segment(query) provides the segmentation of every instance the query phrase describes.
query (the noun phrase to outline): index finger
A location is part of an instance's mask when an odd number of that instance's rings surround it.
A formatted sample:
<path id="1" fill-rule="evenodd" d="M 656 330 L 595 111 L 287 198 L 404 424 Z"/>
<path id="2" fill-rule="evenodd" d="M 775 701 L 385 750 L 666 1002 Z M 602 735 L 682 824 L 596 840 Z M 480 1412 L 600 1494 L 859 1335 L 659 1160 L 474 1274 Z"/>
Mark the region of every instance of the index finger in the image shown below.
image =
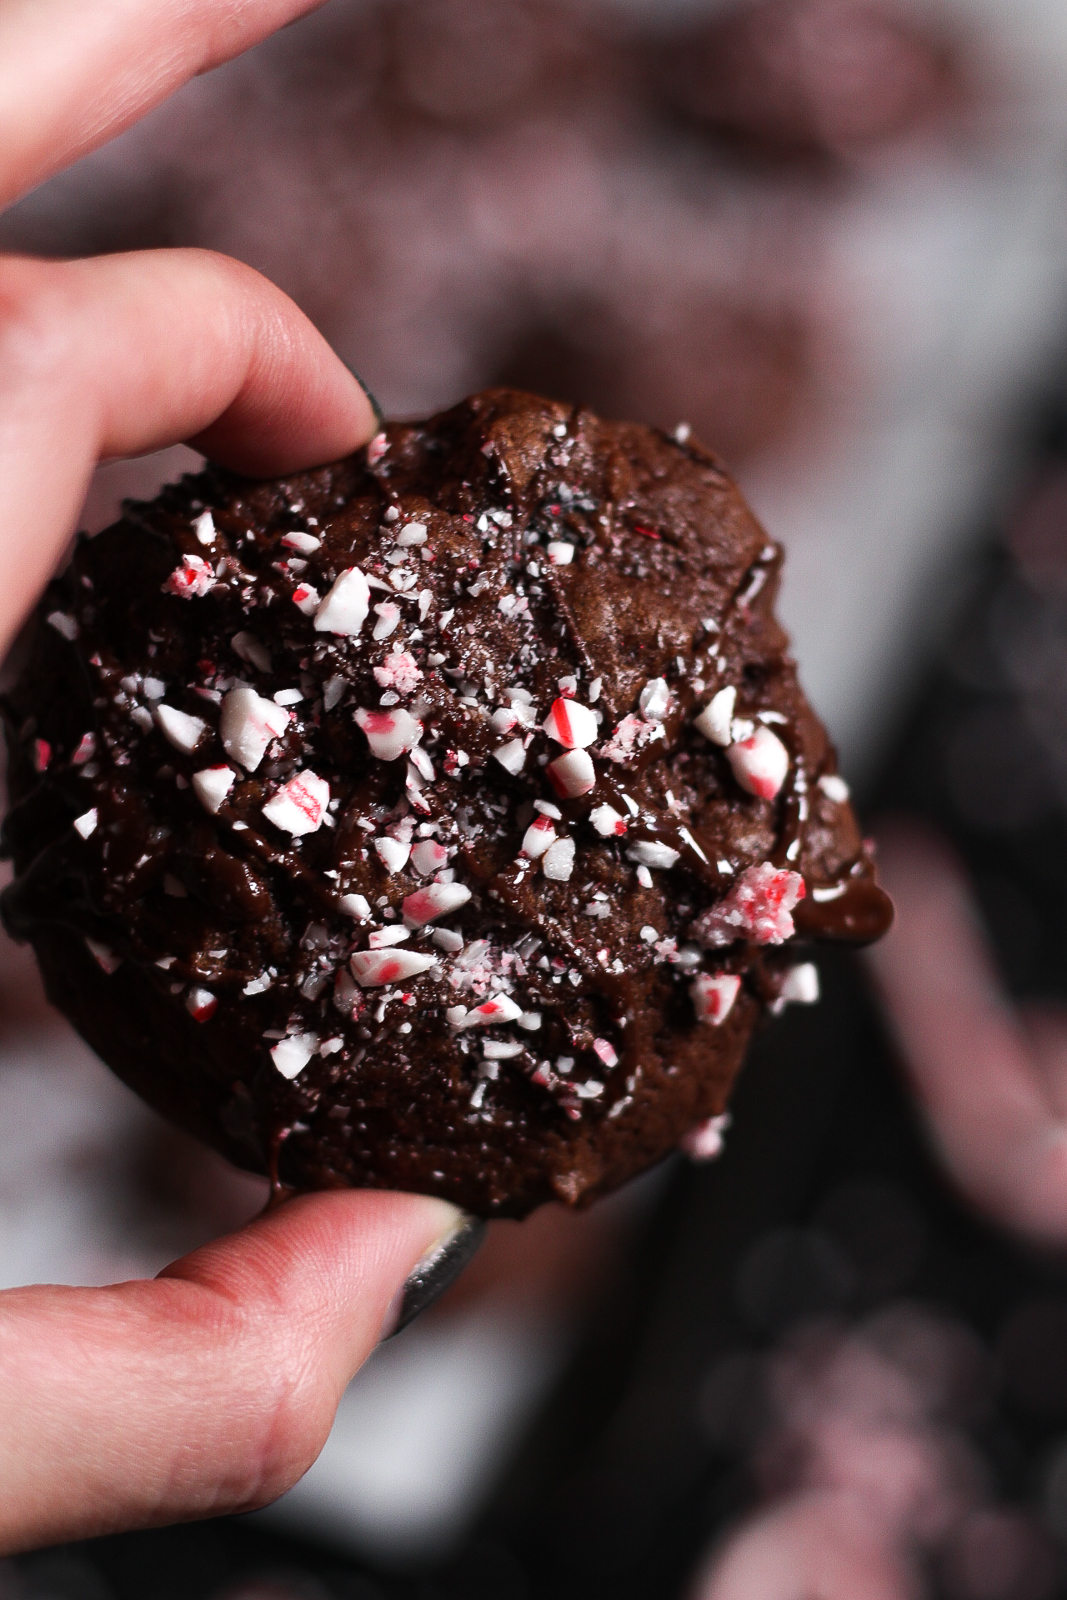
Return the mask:
<path id="1" fill-rule="evenodd" d="M 321 6 L 324 0 L 88 0 L 4 0 L 0 7 L 0 208 L 129 126 L 183 83 L 246 50 L 287 23 Z"/>

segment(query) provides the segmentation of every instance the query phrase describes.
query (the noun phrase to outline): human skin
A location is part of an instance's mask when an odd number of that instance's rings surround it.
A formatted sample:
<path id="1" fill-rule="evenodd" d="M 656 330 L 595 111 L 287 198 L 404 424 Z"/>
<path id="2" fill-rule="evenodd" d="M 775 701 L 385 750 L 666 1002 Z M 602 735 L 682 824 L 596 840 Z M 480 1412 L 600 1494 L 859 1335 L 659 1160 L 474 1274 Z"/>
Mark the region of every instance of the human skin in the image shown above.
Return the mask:
<path id="1" fill-rule="evenodd" d="M 348 1192 L 304 1196 L 167 1268 L 158 1278 L 95 1289 L 46 1286 L 0 1292 L 0 1554 L 118 1529 L 177 1521 L 265 1504 L 289 1487 L 319 1454 L 346 1384 L 391 1323 L 402 1286 L 417 1261 L 456 1226 L 458 1213 L 439 1201 L 401 1194 Z M 360 386 L 298 309 L 265 279 L 238 263 L 206 252 L 177 249 L 66 263 L 0 257 L 0 551 L 6 580 L 0 587 L 0 648 L 7 650 L 69 542 L 96 463 L 186 441 L 241 472 L 284 473 L 337 458 L 368 440 L 376 424 Z M 0 205 L 6 203 L 129 124 L 190 77 L 236 54 L 315 6 L 305 0 L 31 0 L 0 3 Z"/>

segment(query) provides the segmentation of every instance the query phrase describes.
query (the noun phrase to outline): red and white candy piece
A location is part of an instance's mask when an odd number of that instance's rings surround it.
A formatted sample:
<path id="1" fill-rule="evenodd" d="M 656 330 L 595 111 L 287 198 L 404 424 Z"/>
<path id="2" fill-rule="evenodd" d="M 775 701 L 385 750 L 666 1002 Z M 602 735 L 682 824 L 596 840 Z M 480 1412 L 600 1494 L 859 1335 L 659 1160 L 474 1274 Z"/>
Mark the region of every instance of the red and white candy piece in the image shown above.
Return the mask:
<path id="1" fill-rule="evenodd" d="M 162 586 L 163 592 L 185 598 L 203 597 L 214 587 L 215 577 L 212 568 L 200 556 L 188 554 L 183 556 L 181 565 L 172 572 Z"/>
<path id="2" fill-rule="evenodd" d="M 721 1155 L 724 1143 L 724 1135 L 732 1120 L 727 1112 L 708 1119 L 688 1132 L 679 1143 L 679 1149 L 694 1162 L 705 1162 L 713 1160 Z"/>
<path id="3" fill-rule="evenodd" d="M 71 757 L 72 764 L 76 766 L 83 765 L 90 761 L 95 753 L 96 747 L 95 735 L 91 732 L 86 732 L 81 738 L 77 747 Z"/>
<path id="4" fill-rule="evenodd" d="M 261 809 L 264 817 L 279 828 L 295 836 L 305 835 L 318 830 L 327 811 L 330 795 L 329 784 L 309 770 L 295 774 Z"/>
<path id="5" fill-rule="evenodd" d="M 524 767 L 526 756 L 526 751 L 522 740 L 516 739 L 506 743 L 493 752 L 494 757 L 503 768 L 511 775 L 517 775 Z"/>
<path id="6" fill-rule="evenodd" d="M 50 764 L 52 753 L 51 745 L 44 739 L 36 738 L 33 745 L 33 762 L 34 770 L 39 774 L 44 773 Z"/>
<path id="7" fill-rule="evenodd" d="M 546 772 L 557 794 L 564 798 L 576 798 L 588 792 L 595 786 L 596 777 L 592 759 L 585 749 L 571 749 L 547 766 Z"/>
<path id="8" fill-rule="evenodd" d="M 659 841 L 637 840 L 626 850 L 627 858 L 649 868 L 669 870 L 674 867 L 680 857 L 680 852 Z"/>
<path id="9" fill-rule="evenodd" d="M 316 613 L 321 602 L 318 591 L 314 586 L 307 583 L 299 583 L 294 590 L 292 597 L 293 603 L 306 615 L 312 615 Z"/>
<path id="10" fill-rule="evenodd" d="M 391 875 L 403 869 L 409 858 L 411 851 L 411 845 L 389 836 L 374 839 L 374 848 L 386 869 Z"/>
<path id="11" fill-rule="evenodd" d="M 547 544 L 546 553 L 550 564 L 556 566 L 569 565 L 573 561 L 575 547 L 571 542 L 553 540 Z"/>
<path id="12" fill-rule="evenodd" d="M 282 536 L 281 543 L 284 547 L 295 551 L 301 555 L 307 555 L 318 549 L 321 544 L 321 539 L 309 533 L 295 531 L 287 533 Z"/>
<path id="13" fill-rule="evenodd" d="M 394 946 L 407 941 L 410 937 L 411 930 L 396 924 L 374 930 L 369 933 L 367 942 L 369 950 L 376 950 Z"/>
<path id="14" fill-rule="evenodd" d="M 789 765 L 789 754 L 784 744 L 769 728 L 760 725 L 749 736 L 732 744 L 727 751 L 727 757 L 737 781 L 747 792 L 765 800 L 774 800 L 785 781 Z"/>
<path id="15" fill-rule="evenodd" d="M 818 787 L 833 803 L 844 804 L 850 797 L 850 790 L 846 781 L 837 774 L 826 774 L 819 778 Z"/>
<path id="16" fill-rule="evenodd" d="M 194 773 L 191 782 L 194 793 L 204 808 L 211 814 L 217 814 L 221 806 L 230 792 L 236 779 L 236 774 L 230 766 L 218 765 Z"/>
<path id="17" fill-rule="evenodd" d="M 216 996 L 210 991 L 202 987 L 194 986 L 189 991 L 185 999 L 186 1009 L 195 1021 L 202 1023 L 207 1021 L 216 1011 L 218 1003 Z"/>
<path id="18" fill-rule="evenodd" d="M 431 838 L 418 841 L 411 849 L 411 864 L 415 872 L 422 876 L 429 876 L 447 866 L 449 857 L 447 848 Z"/>
<path id="19" fill-rule="evenodd" d="M 464 1031 L 472 1028 L 489 1026 L 516 1021 L 522 1014 L 522 1009 L 508 995 L 499 995 L 470 1010 L 465 1010 L 461 1007 L 452 1008 L 446 1014 L 450 1025 L 458 1031 Z"/>
<path id="20" fill-rule="evenodd" d="M 346 636 L 358 635 L 367 616 L 370 603 L 370 590 L 365 576 L 360 569 L 355 567 L 344 570 L 337 578 L 316 610 L 314 622 L 315 630 Z"/>
<path id="21" fill-rule="evenodd" d="M 317 1034 L 310 1032 L 286 1037 L 272 1047 L 271 1053 L 274 1064 L 281 1075 L 290 1080 L 295 1079 L 306 1066 L 319 1047 L 319 1038 Z"/>
<path id="22" fill-rule="evenodd" d="M 717 1026 L 722 1024 L 732 1009 L 741 987 L 741 980 L 739 976 L 727 973 L 710 974 L 702 973 L 695 978 L 689 988 L 689 993 L 698 1021 Z"/>
<path id="23" fill-rule="evenodd" d="M 216 537 L 216 530 L 211 510 L 206 510 L 194 519 L 192 525 L 198 540 L 202 545 L 209 546 L 213 543 Z"/>
<path id="24" fill-rule="evenodd" d="M 590 821 L 597 832 L 602 837 L 622 836 L 627 832 L 628 824 L 624 817 L 609 805 L 604 804 L 593 809 L 590 813 Z"/>
<path id="25" fill-rule="evenodd" d="M 737 692 L 735 687 L 730 686 L 719 691 L 710 702 L 694 719 L 694 725 L 708 740 L 724 748 L 730 745 L 732 738 L 732 724 Z"/>
<path id="26" fill-rule="evenodd" d="M 556 832 L 551 818 L 539 813 L 527 829 L 524 835 L 521 849 L 524 854 L 535 860 L 543 856 L 556 839 Z"/>
<path id="27" fill-rule="evenodd" d="M 201 719 L 158 702 L 152 708 L 153 719 L 169 743 L 182 753 L 192 753 L 207 731 L 207 725 Z"/>
<path id="28" fill-rule="evenodd" d="M 86 841 L 98 827 L 98 810 L 94 807 L 77 817 L 72 824 L 76 832 Z"/>
<path id="29" fill-rule="evenodd" d="M 407 523 L 401 528 L 396 537 L 396 544 L 401 548 L 421 546 L 426 543 L 428 536 L 428 530 L 424 524 L 412 521 Z"/>
<path id="30" fill-rule="evenodd" d="M 122 957 L 118 955 L 108 946 L 99 941 L 86 937 L 85 942 L 87 948 L 101 969 L 108 975 L 112 975 L 122 965 Z"/>
<path id="31" fill-rule="evenodd" d="M 410 694 L 424 676 L 410 652 L 394 649 L 381 664 L 373 669 L 373 674 L 378 685 L 384 689 L 393 688 L 403 695 Z"/>
<path id="32" fill-rule="evenodd" d="M 619 1057 L 613 1045 L 607 1039 L 598 1038 L 593 1041 L 593 1051 L 608 1070 L 614 1068 L 618 1063 Z"/>
<path id="33" fill-rule="evenodd" d="M 407 753 L 419 742 L 423 731 L 422 724 L 403 709 L 387 710 L 370 710 L 360 707 L 354 714 L 355 721 L 367 737 L 372 754 L 380 760 L 392 761 Z"/>
<path id="34" fill-rule="evenodd" d="M 361 987 L 376 987 L 407 979 L 427 971 L 437 963 L 437 957 L 401 950 L 393 949 L 355 952 L 350 959 L 350 967 L 353 976 Z"/>
<path id="35" fill-rule="evenodd" d="M 795 965 L 786 973 L 779 992 L 779 999 L 784 1002 L 798 1004 L 816 1004 L 820 997 L 820 984 L 818 968 L 814 963 L 808 962 Z"/>
<path id="36" fill-rule="evenodd" d="M 272 700 L 262 697 L 246 684 L 238 684 L 225 695 L 220 711 L 219 736 L 226 753 L 249 771 L 255 771 L 271 742 L 286 731 L 291 714 Z"/>
<path id="37" fill-rule="evenodd" d="M 768 861 L 745 870 L 721 903 L 699 918 L 695 930 L 704 946 L 719 947 L 728 945 L 739 939 L 748 939 L 758 944 L 782 944 L 796 932 L 791 912 L 806 893 L 806 885 L 801 875 L 787 869 L 779 869 Z"/>
<path id="38" fill-rule="evenodd" d="M 568 881 L 572 875 L 575 856 L 575 844 L 572 838 L 555 839 L 543 856 L 542 868 L 545 878 L 562 882 Z"/>
<path id="39" fill-rule="evenodd" d="M 647 720 L 661 722 L 666 717 L 670 703 L 670 692 L 666 681 L 661 678 L 656 678 L 647 683 L 642 690 L 639 697 L 639 708 L 641 713 Z"/>
<path id="40" fill-rule="evenodd" d="M 573 699 L 560 697 L 556 700 L 542 726 L 549 736 L 569 749 L 583 749 L 594 743 L 598 736 L 599 726 L 595 715 L 592 710 Z"/>
<path id="41" fill-rule="evenodd" d="M 471 890 L 464 885 L 457 883 L 433 883 L 405 898 L 402 904 L 403 917 L 410 928 L 421 927 L 460 908 L 471 899 Z"/>
<path id="42" fill-rule="evenodd" d="M 374 606 L 374 611 L 378 619 L 373 628 L 373 638 L 380 641 L 389 637 L 395 630 L 399 624 L 401 615 L 399 607 L 394 602 L 384 601 Z"/>

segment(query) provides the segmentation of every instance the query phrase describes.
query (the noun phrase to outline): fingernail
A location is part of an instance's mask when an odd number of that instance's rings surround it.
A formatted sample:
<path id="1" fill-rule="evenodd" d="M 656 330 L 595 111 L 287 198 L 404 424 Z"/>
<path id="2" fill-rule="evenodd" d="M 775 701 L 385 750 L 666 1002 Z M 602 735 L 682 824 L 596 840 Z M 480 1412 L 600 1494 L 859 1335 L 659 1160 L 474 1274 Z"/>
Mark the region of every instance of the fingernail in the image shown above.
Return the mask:
<path id="1" fill-rule="evenodd" d="M 386 1332 L 382 1336 L 383 1341 L 396 1335 L 441 1296 L 453 1283 L 476 1253 L 485 1236 L 487 1224 L 483 1219 L 461 1212 L 453 1228 L 441 1237 L 419 1261 L 399 1292 L 385 1321 Z"/>
<path id="2" fill-rule="evenodd" d="M 384 426 L 386 418 L 380 404 L 371 389 L 355 368 L 349 362 L 343 362 L 347 369 L 355 379 L 363 391 L 373 411 L 378 429 Z"/>

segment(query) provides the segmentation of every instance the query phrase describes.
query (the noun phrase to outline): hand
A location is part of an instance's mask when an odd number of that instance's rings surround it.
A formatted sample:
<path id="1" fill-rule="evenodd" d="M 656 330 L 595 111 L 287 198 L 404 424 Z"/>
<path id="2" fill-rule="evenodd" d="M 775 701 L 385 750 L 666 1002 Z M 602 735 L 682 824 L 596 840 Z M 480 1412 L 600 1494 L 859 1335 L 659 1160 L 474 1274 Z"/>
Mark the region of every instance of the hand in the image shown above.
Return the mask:
<path id="1" fill-rule="evenodd" d="M 34 1287 L 0 1293 L 0 1554 L 116 1529 L 263 1505 L 293 1483 L 319 1453 L 344 1386 L 390 1324 L 391 1308 L 413 1265 L 458 1222 L 453 1207 L 415 1196 L 347 1191 L 304 1197 L 167 1269 L 158 1279 L 97 1290 Z M 177 250 L 56 264 L 0 257 L 0 546 L 6 578 L 0 589 L 0 650 L 6 650 L 68 542 L 98 459 L 140 453 L 185 440 L 240 471 L 280 473 L 337 458 L 369 439 L 375 423 L 364 392 L 297 308 L 266 281 L 238 263 L 204 252 Z M 5 0 L 0 10 L 0 204 L 8 201 L 128 124 L 194 73 L 207 70 L 313 6 L 310 0 Z"/>

